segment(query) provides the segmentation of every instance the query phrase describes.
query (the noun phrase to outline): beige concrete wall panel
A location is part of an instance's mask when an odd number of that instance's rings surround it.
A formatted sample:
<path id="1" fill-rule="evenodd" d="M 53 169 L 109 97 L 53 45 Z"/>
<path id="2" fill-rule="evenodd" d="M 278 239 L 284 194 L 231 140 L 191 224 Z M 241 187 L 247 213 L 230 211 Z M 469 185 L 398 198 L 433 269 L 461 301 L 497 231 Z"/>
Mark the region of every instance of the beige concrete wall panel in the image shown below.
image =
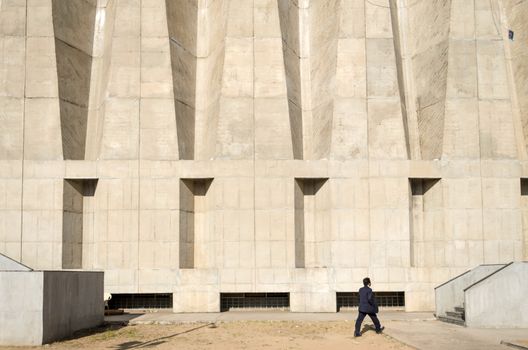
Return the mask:
<path id="1" fill-rule="evenodd" d="M 391 23 L 390 2 L 389 0 L 378 0 L 374 1 L 364 1 L 365 14 L 366 36 L 368 38 L 392 38 L 393 35 Z"/>
<path id="2" fill-rule="evenodd" d="M 253 99 L 247 98 L 222 98 L 220 107 L 218 128 L 217 132 L 216 159 L 251 159 L 254 153 L 253 134 L 253 120 L 247 117 L 253 113 Z"/>
<path id="3" fill-rule="evenodd" d="M 258 159 L 293 159 L 293 151 L 292 140 L 288 116 L 288 101 L 281 99 L 254 99 L 255 117 L 255 157 Z"/>
<path id="4" fill-rule="evenodd" d="M 380 38 L 372 39 L 368 38 L 366 42 L 367 82 L 368 96 L 372 98 L 375 97 L 379 98 L 386 97 L 399 96 L 396 66 L 393 39 Z"/>
<path id="5" fill-rule="evenodd" d="M 6 1 L 1 4 L 0 9 L 0 36 L 24 36 L 26 31 L 26 0 L 14 0 L 12 1 Z"/>
<path id="6" fill-rule="evenodd" d="M 21 250 L 21 261 L 25 264 L 29 265 L 36 269 L 60 269 L 62 265 L 62 196 L 63 191 L 61 179 L 51 179 L 28 179 L 24 180 L 23 199 L 22 232 L 23 240 Z"/>
<path id="7" fill-rule="evenodd" d="M 366 109 L 366 104 L 364 99 L 346 98 L 348 99 L 337 99 L 334 105 L 334 116 L 332 136 L 332 158 L 341 160 L 360 159 L 366 159 L 368 155 L 368 146 L 367 141 L 368 129 L 367 125 L 368 121 Z"/>
<path id="8" fill-rule="evenodd" d="M 449 45 L 449 52 L 447 90 L 447 99 L 464 98 L 471 98 L 477 96 L 477 75 L 476 46 L 474 41 L 464 40 L 455 40 L 451 39 Z"/>
<path id="9" fill-rule="evenodd" d="M 141 96 L 144 98 L 173 98 L 173 89 L 171 75 L 171 66 L 169 48 L 167 45 L 167 48 L 163 47 L 163 51 L 159 52 L 142 49 L 141 60 Z"/>
<path id="10" fill-rule="evenodd" d="M 59 103 L 57 99 L 41 98 L 43 99 L 26 99 L 25 106 L 24 155 L 25 159 L 41 160 L 46 159 L 62 159 L 62 149 L 60 131 L 60 114 Z"/>
<path id="11" fill-rule="evenodd" d="M 255 80 L 254 93 L 256 98 L 273 98 L 286 97 L 287 93 L 287 85 L 296 83 L 289 81 L 288 75 L 285 75 L 285 67 L 281 51 L 281 41 L 277 38 L 263 38 L 254 40 L 254 68 Z M 300 96 L 294 102 L 299 105 Z M 292 87 L 297 91 L 299 88 Z"/>
<path id="12" fill-rule="evenodd" d="M 370 99 L 368 102 L 368 127 L 369 157 L 376 159 L 407 159 L 407 154 L 403 124 L 401 115 L 400 98 L 384 98 L 382 99 Z"/>
<path id="13" fill-rule="evenodd" d="M 20 98 L 24 96 L 25 69 L 24 66 L 26 54 L 25 41 L 23 37 L 9 36 L 0 36 L 0 96 L 5 97 L 16 97 Z"/>
<path id="14" fill-rule="evenodd" d="M 507 75 L 506 63 L 504 55 L 504 49 L 502 41 L 488 40 L 477 40 L 477 52 L 478 74 L 478 94 L 480 99 L 510 100 L 509 85 Z"/>
<path id="15" fill-rule="evenodd" d="M 253 47 L 254 41 L 251 37 L 237 38 L 232 38 L 228 37 L 226 40 L 226 49 L 222 87 L 222 96 L 229 97 L 244 97 L 248 98 L 253 96 L 253 74 L 255 69 L 253 61 L 254 56 L 257 57 Z M 282 74 L 275 73 L 276 78 L 282 78 Z M 266 64 L 270 64 L 268 55 L 266 55 Z M 264 74 L 261 78 L 267 78 Z"/>
<path id="16" fill-rule="evenodd" d="M 512 108 L 510 100 L 485 100 L 479 101 L 480 151 L 482 159 L 513 159 L 517 158 L 517 147 L 516 142 Z"/>
<path id="17" fill-rule="evenodd" d="M 0 142 L 0 158 L 4 160 L 13 159 L 22 159 L 23 135 L 23 125 L 24 101 L 18 98 L 0 97 L 0 107 L 3 112 L 3 122 L 0 126 L 0 133 L 1 137 Z"/>
<path id="18" fill-rule="evenodd" d="M 20 262 L 21 230 L 21 217 L 20 212 L 22 196 L 22 182 L 15 177 L 5 176 L 9 174 L 2 174 L 0 180 L 0 252 Z M 14 168 L 15 164 L 11 165 L 6 162 L 2 162 L 0 166 L 5 169 Z M 20 169 L 20 166 L 15 166 Z"/>
<path id="19" fill-rule="evenodd" d="M 107 101 L 103 129 L 103 134 L 100 159 L 137 159 L 139 149 L 139 101 L 135 99 L 116 98 L 112 98 Z"/>
<path id="20" fill-rule="evenodd" d="M 365 1 L 361 0 L 341 0 L 341 11 L 339 29 L 340 27 L 340 31 L 339 38 L 365 38 L 366 23 L 365 12 Z"/>
<path id="21" fill-rule="evenodd" d="M 479 144 L 480 143 L 478 121 L 479 116 L 478 111 L 478 101 L 472 98 L 470 99 L 449 99 L 446 104 L 446 113 L 444 137 L 443 158 L 450 159 L 474 159 L 478 158 L 480 153 Z M 462 112 L 465 118 L 458 117 Z"/>
<path id="22" fill-rule="evenodd" d="M 36 36 L 27 38 L 26 59 L 26 74 L 25 78 L 26 90 L 26 97 L 37 97 L 46 98 L 58 97 L 58 83 L 56 66 L 55 45 L 53 37 L 40 37 Z"/>
<path id="23" fill-rule="evenodd" d="M 254 29 L 254 12 L 253 4 L 250 2 L 242 0 L 229 0 L 228 18 L 227 25 L 227 36 L 232 38 L 247 37 L 252 37 Z"/>
<path id="24" fill-rule="evenodd" d="M 108 92 L 109 98 L 126 98 L 139 97 L 140 93 L 140 42 L 139 37 L 127 37 L 119 36 L 119 24 L 118 19 L 123 11 L 119 6 L 116 11 L 116 21 L 113 41 L 112 54 L 108 87 Z"/>
<path id="25" fill-rule="evenodd" d="M 277 1 L 273 0 L 258 0 L 254 2 L 253 16 L 254 14 L 254 34 L 256 38 L 264 37 L 275 38 L 281 38 L 281 31 L 278 7 L 277 6 Z"/>
<path id="26" fill-rule="evenodd" d="M 366 63 L 365 38 L 347 38 L 345 39 L 340 39 L 338 43 L 335 93 L 337 98 L 366 98 Z"/>
<path id="27" fill-rule="evenodd" d="M 177 160 L 178 151 L 176 121 L 174 114 L 174 99 L 148 99 L 143 99 L 140 106 L 140 136 L 141 140 L 140 149 L 140 158 L 154 160 Z"/>

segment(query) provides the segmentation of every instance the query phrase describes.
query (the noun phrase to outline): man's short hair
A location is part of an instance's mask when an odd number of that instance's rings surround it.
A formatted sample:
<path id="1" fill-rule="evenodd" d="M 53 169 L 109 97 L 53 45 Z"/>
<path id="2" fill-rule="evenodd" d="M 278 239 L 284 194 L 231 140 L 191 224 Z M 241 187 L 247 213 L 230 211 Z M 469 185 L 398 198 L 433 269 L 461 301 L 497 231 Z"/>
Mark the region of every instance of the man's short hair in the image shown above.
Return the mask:
<path id="1" fill-rule="evenodd" d="M 363 282 L 364 286 L 367 286 L 371 284 L 370 278 L 367 277 L 363 279 Z"/>

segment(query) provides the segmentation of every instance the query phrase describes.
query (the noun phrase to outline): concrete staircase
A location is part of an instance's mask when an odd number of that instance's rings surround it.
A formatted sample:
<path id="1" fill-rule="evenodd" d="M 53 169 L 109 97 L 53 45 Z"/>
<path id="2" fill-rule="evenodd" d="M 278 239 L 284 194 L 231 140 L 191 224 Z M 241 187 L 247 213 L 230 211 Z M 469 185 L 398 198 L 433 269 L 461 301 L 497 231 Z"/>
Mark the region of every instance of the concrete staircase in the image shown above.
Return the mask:
<path id="1" fill-rule="evenodd" d="M 435 314 L 438 320 L 471 328 L 528 328 L 528 304 L 525 299 L 528 294 L 528 262 L 512 262 L 508 264 L 483 264 L 461 274 L 435 288 Z"/>
<path id="2" fill-rule="evenodd" d="M 447 311 L 445 316 L 438 316 L 438 320 L 448 323 L 454 324 L 462 326 L 465 326 L 465 311 L 464 307 L 456 307 L 455 306 L 454 311 Z"/>

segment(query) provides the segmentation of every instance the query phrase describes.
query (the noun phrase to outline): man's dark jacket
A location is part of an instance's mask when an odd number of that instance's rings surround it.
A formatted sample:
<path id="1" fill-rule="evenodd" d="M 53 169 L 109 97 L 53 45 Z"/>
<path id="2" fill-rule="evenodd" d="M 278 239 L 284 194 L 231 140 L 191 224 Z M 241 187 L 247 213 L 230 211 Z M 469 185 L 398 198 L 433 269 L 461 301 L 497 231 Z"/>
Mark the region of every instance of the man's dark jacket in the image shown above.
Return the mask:
<path id="1" fill-rule="evenodd" d="M 372 289 L 367 286 L 365 286 L 359 289 L 359 311 L 365 313 L 369 314 L 374 313 L 378 313 L 378 306 L 375 299 L 374 294 L 372 291 Z"/>

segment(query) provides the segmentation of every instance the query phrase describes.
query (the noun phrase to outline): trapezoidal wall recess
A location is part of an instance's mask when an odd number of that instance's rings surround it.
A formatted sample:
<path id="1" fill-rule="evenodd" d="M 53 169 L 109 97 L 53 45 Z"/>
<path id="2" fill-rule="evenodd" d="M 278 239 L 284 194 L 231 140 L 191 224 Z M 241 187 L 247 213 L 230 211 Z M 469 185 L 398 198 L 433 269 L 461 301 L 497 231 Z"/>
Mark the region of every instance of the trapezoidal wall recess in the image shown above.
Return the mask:
<path id="1" fill-rule="evenodd" d="M 83 252 L 87 234 L 84 223 L 93 213 L 93 208 L 89 202 L 89 198 L 95 195 L 98 179 L 65 179 L 63 186 L 63 216 L 62 239 L 62 269 L 79 269 L 83 268 Z"/>
<path id="2" fill-rule="evenodd" d="M 441 179 L 435 178 L 411 178 L 409 181 L 411 200 L 410 217 L 410 263 L 412 267 L 423 267 L 446 266 L 445 255 L 446 257 L 446 240 L 444 234 L 444 213 L 443 192 Z"/>
<path id="3" fill-rule="evenodd" d="M 63 157 L 67 159 L 81 160 L 85 159 L 90 91 L 90 86 L 92 70 L 94 35 L 96 16 L 96 5 L 88 1 L 76 1 L 52 0 L 52 9 L 58 81 Z"/>
<path id="4" fill-rule="evenodd" d="M 206 251 L 210 241 L 208 238 L 210 230 L 209 220 L 210 212 L 208 206 L 208 192 L 214 178 L 198 178 L 196 179 L 180 179 L 179 200 L 180 207 L 179 224 L 179 267 L 183 269 L 190 269 L 198 267 L 203 267 L 208 264 L 203 257 L 213 252 L 201 252 L 204 248 Z"/>
<path id="5" fill-rule="evenodd" d="M 213 158 L 216 141 L 216 130 L 218 121 L 221 86 L 225 54 L 225 42 L 227 22 L 228 0 L 206 1 L 184 0 L 166 0 L 166 6 L 173 80 L 179 159 L 200 160 Z"/>
<path id="6" fill-rule="evenodd" d="M 320 159 L 329 157 L 331 145 L 334 102 L 334 89 L 336 72 L 340 6 L 340 0 L 316 0 L 300 1 L 278 0 L 278 4 L 285 70 L 286 76 L 290 124 L 294 159 Z"/>
<path id="7" fill-rule="evenodd" d="M 331 262 L 330 241 L 330 193 L 327 178 L 295 178 L 294 182 L 295 230 L 295 268 L 316 267 L 323 267 L 330 266 Z"/>

